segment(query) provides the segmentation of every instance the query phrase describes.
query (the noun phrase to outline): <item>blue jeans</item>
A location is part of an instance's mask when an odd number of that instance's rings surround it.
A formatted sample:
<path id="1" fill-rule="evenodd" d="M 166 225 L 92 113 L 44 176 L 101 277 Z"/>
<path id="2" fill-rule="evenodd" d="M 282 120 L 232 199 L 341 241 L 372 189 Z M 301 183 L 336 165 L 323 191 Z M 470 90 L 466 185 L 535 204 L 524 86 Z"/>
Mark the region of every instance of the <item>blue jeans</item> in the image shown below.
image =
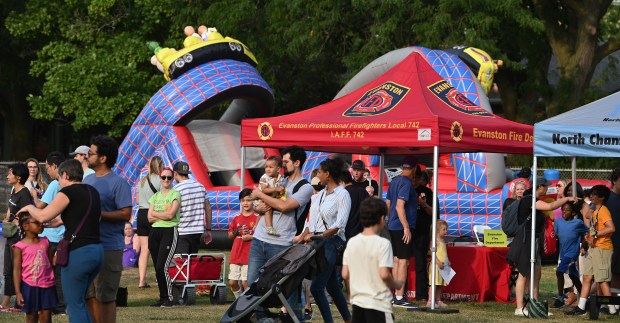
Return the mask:
<path id="1" fill-rule="evenodd" d="M 321 313 L 324 322 L 329 323 L 333 322 L 330 306 L 324 291 L 326 289 L 331 296 L 334 303 L 338 309 L 344 321 L 351 319 L 351 314 L 347 306 L 346 299 L 342 291 L 339 287 L 338 278 L 335 267 L 337 256 L 336 246 L 340 244 L 344 243 L 337 235 L 326 239 L 324 244 L 325 256 L 327 262 L 327 266 L 326 270 L 320 273 L 313 279 L 310 290 Z"/>
<path id="2" fill-rule="evenodd" d="M 62 288 L 67 312 L 71 322 L 91 322 L 93 321 L 85 305 L 85 298 L 87 289 L 101 269 L 103 261 L 103 248 L 101 244 L 89 244 L 78 248 L 69 252 L 69 260 L 67 266 L 61 267 L 62 283 Z"/>
<path id="3" fill-rule="evenodd" d="M 249 285 L 259 278 L 259 270 L 268 260 L 288 247 L 289 246 L 285 246 L 267 243 L 257 239 L 253 239 L 252 242 L 249 253 L 248 262 L 248 275 L 247 280 Z M 299 287 L 287 300 L 293 309 L 300 322 L 304 322 L 304 317 L 301 309 L 299 296 L 300 290 Z M 256 313 L 257 319 L 263 316 L 263 312 L 261 307 L 257 307 Z"/>

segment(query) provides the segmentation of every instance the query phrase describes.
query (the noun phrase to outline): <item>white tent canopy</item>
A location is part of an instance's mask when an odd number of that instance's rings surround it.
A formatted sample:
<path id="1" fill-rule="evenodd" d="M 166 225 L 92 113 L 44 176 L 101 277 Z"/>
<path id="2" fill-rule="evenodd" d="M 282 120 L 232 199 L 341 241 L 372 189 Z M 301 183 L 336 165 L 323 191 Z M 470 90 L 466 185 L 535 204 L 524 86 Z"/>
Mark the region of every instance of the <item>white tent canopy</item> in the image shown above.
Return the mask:
<path id="1" fill-rule="evenodd" d="M 546 157 L 557 156 L 604 157 L 620 157 L 620 91 L 606 97 L 578 108 L 540 122 L 534 125 L 534 156 L 542 156 Z"/>
<path id="2" fill-rule="evenodd" d="M 572 166 L 573 196 L 575 196 L 576 187 L 575 183 L 576 175 L 576 157 L 620 157 L 620 91 L 606 97 L 535 124 L 534 129 L 534 141 L 533 176 L 532 188 L 537 188 L 537 157 L 572 157 Z M 531 273 L 534 273 L 535 253 L 535 221 L 532 221 L 531 233 Z M 532 207 L 532 219 L 536 218 L 535 207 Z M 532 193 L 532 205 L 536 204 L 536 196 Z M 534 280 L 530 279 L 530 290 L 534 289 Z"/>

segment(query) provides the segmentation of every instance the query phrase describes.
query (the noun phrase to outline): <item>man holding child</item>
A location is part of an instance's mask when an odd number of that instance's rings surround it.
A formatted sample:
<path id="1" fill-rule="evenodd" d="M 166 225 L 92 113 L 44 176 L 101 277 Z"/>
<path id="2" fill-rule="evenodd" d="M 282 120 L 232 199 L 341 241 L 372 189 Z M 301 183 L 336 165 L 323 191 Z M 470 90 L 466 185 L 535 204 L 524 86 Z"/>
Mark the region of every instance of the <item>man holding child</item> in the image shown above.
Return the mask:
<path id="1" fill-rule="evenodd" d="M 282 152 L 282 163 L 285 177 L 286 196 L 285 200 L 270 196 L 257 189 L 252 192 L 252 198 L 257 198 L 263 201 L 256 206 L 256 212 L 264 213 L 273 208 L 273 227 L 280 236 L 268 235 L 264 219 L 259 220 L 256 226 L 250 250 L 248 262 L 248 282 L 252 284 L 259 276 L 259 269 L 272 257 L 291 245 L 296 232 L 296 214 L 301 214 L 308 203 L 313 193 L 313 189 L 310 183 L 306 183 L 293 193 L 295 187 L 302 179 L 302 168 L 306 158 L 306 152 L 299 146 L 286 147 Z M 298 293 L 294 293 L 289 301 L 299 319 L 303 321 L 303 315 L 300 310 Z M 257 318 L 263 314 L 257 313 Z"/>

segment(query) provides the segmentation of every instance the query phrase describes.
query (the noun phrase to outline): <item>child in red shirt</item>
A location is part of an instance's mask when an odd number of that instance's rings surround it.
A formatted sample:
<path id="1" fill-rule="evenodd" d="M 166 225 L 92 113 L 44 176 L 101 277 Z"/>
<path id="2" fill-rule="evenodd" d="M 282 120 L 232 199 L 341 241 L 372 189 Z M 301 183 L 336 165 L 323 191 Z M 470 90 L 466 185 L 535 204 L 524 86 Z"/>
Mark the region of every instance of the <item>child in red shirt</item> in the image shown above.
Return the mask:
<path id="1" fill-rule="evenodd" d="M 230 222 L 228 234 L 229 238 L 234 240 L 230 255 L 229 284 L 234 295 L 237 299 L 244 290 L 248 288 L 247 278 L 248 262 L 249 252 L 254 231 L 254 227 L 258 220 L 258 216 L 253 209 L 253 202 L 251 198 L 252 190 L 247 188 L 239 192 L 239 199 L 242 210 L 240 214 L 234 217 Z M 240 279 L 242 286 L 239 286 Z"/>

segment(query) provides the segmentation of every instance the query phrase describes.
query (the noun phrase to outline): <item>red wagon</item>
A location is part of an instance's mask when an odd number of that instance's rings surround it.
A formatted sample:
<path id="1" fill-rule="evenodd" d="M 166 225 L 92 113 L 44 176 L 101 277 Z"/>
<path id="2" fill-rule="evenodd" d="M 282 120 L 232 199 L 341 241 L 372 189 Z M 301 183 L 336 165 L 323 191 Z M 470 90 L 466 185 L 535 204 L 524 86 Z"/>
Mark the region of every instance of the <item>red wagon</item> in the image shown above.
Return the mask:
<path id="1" fill-rule="evenodd" d="M 168 270 L 172 283 L 173 298 L 183 305 L 193 305 L 196 301 L 196 288 L 199 286 L 210 286 L 210 299 L 212 304 L 222 304 L 226 303 L 227 290 L 226 289 L 226 271 L 225 267 L 226 261 L 226 256 L 222 253 L 198 253 L 196 254 L 179 254 L 175 255 Z"/>

